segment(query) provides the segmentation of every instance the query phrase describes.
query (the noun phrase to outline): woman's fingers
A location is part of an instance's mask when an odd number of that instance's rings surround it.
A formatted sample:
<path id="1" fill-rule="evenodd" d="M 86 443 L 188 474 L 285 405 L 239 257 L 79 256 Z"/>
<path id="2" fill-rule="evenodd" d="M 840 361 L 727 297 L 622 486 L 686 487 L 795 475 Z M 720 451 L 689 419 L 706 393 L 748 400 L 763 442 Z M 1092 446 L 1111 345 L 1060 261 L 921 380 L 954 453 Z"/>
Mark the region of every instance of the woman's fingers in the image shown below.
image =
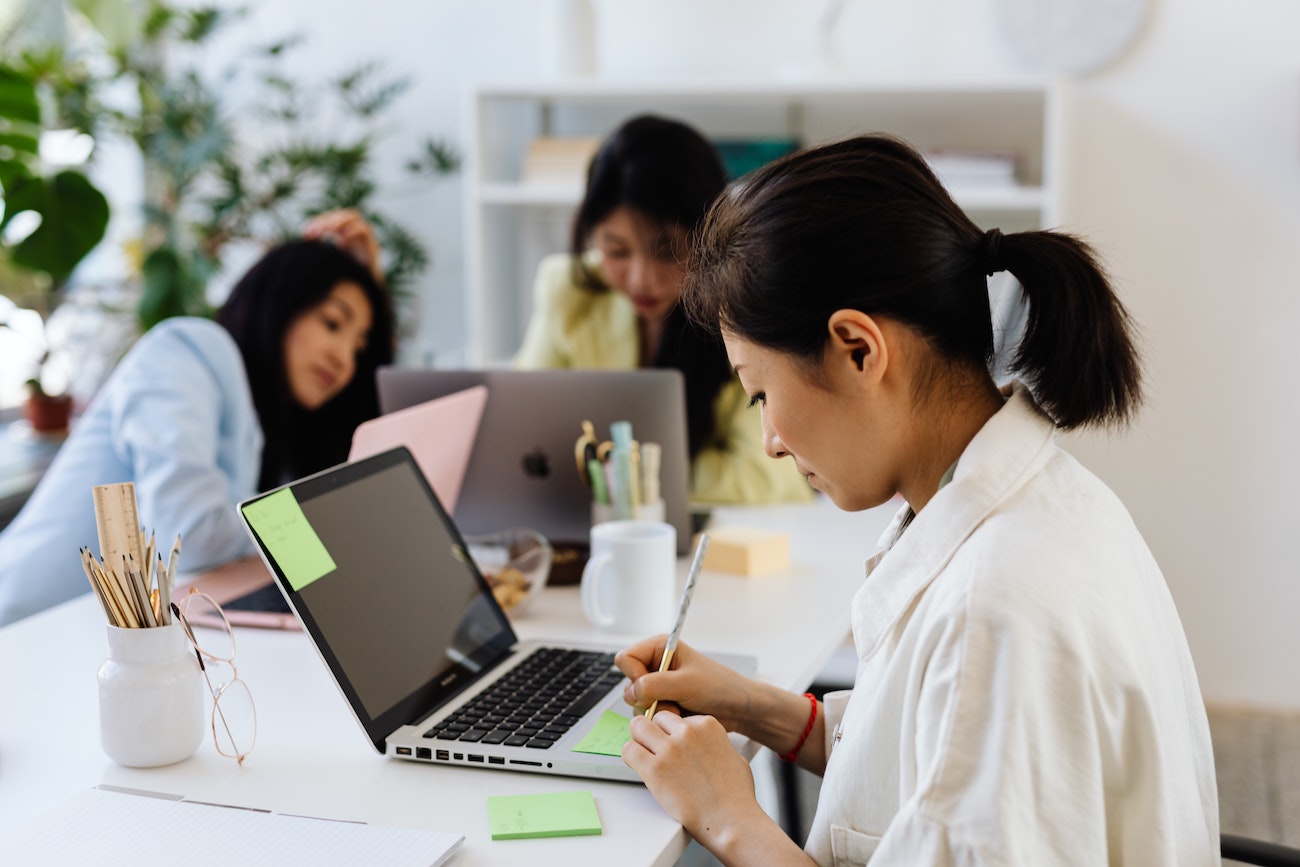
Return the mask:
<path id="1" fill-rule="evenodd" d="M 379 243 L 370 224 L 356 209 L 339 209 L 320 214 L 310 219 L 304 227 L 303 232 L 304 237 L 336 244 L 366 266 L 379 277 Z"/>
<path id="2" fill-rule="evenodd" d="M 708 826 L 707 816 L 722 822 L 746 812 L 753 804 L 753 780 L 747 764 L 730 743 L 726 731 L 718 720 L 706 715 L 684 718 L 671 713 L 658 712 L 653 719 L 635 718 L 630 723 L 631 739 L 622 747 L 623 760 L 638 774 L 665 809 L 693 833 Z"/>
<path id="3" fill-rule="evenodd" d="M 615 657 L 615 666 L 633 681 L 650 671 L 657 670 L 668 637 L 661 634 L 638 642 L 617 653 Z"/>

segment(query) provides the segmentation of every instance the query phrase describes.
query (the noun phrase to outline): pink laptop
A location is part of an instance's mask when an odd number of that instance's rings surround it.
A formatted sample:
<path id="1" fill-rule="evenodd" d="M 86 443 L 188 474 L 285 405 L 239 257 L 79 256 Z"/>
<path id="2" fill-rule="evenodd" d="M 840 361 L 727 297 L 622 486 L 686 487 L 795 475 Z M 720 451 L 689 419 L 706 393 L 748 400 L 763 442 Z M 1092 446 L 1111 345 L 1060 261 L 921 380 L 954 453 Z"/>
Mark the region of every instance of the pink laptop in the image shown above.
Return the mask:
<path id="1" fill-rule="evenodd" d="M 487 386 L 477 386 L 386 414 L 362 423 L 354 433 L 349 461 L 355 461 L 402 445 L 410 450 L 418 466 L 448 513 L 455 509 L 488 397 Z"/>
<path id="2" fill-rule="evenodd" d="M 352 462 L 403 445 L 411 452 L 418 467 L 447 511 L 453 511 L 459 496 L 488 397 L 488 387 L 479 385 L 381 416 L 363 423 L 355 431 L 348 461 Z M 223 606 L 231 624 L 269 628 L 296 629 L 298 624 L 261 559 L 255 556 L 229 563 L 196 577 L 192 583 L 195 588 L 207 593 Z M 192 618 L 198 625 L 218 625 L 214 622 Z"/>

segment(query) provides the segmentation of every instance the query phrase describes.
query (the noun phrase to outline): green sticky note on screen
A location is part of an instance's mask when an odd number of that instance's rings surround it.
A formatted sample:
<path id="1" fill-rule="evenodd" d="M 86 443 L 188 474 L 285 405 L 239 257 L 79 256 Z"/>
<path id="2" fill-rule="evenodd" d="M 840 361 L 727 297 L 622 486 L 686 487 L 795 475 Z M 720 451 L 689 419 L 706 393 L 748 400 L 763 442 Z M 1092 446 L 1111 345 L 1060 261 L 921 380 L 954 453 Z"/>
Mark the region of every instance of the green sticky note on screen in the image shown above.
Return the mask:
<path id="1" fill-rule="evenodd" d="M 306 518 L 291 489 L 285 488 L 243 507 L 243 513 L 294 590 L 297 591 L 338 568 L 331 556 Z"/>
<path id="2" fill-rule="evenodd" d="M 593 835 L 601 835 L 602 828 L 592 794 L 587 790 L 542 794 L 499 796 L 488 796 L 489 821 L 492 840 L 498 840 Z"/>
<path id="3" fill-rule="evenodd" d="M 623 745 L 631 738 L 629 724 L 629 719 L 611 710 L 606 710 L 591 731 L 573 748 L 574 752 L 621 757 Z"/>

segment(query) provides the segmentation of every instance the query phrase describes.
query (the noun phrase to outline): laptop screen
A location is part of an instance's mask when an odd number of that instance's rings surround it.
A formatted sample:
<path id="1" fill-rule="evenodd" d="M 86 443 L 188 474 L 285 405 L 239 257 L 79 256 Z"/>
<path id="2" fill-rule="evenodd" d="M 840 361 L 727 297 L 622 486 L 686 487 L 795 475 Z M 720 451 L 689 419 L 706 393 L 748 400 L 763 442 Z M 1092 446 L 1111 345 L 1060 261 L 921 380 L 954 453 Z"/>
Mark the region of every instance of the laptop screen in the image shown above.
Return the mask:
<path id="1" fill-rule="evenodd" d="M 386 736 L 399 726 L 412 722 L 471 682 L 476 673 L 508 651 L 517 639 L 485 580 L 465 552 L 465 544 L 407 450 L 400 447 L 355 463 L 338 466 L 240 504 L 240 513 L 289 600 L 380 752 Z"/>
<path id="2" fill-rule="evenodd" d="M 599 439 L 607 439 L 613 421 L 630 421 L 636 440 L 661 445 L 660 490 L 666 520 L 677 528 L 678 554 L 688 554 L 692 537 L 689 498 L 690 460 L 687 441 L 684 379 L 680 371 L 669 369 L 609 370 L 433 370 L 383 367 L 376 374 L 381 408 L 387 413 L 477 386 L 486 386 L 488 396 L 455 512 L 456 524 L 468 534 L 483 534 L 513 526 L 535 528 L 553 543 L 585 545 L 590 531 L 592 493 L 575 470 L 574 447 L 585 421 L 590 421 Z"/>

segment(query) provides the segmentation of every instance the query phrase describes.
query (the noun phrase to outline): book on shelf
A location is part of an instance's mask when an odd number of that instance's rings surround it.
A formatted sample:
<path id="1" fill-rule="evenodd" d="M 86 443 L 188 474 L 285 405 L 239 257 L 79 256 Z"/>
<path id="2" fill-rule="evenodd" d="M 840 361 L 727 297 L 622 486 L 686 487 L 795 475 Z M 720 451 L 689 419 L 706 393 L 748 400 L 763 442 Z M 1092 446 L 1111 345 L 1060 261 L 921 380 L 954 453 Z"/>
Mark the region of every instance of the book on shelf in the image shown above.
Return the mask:
<path id="1" fill-rule="evenodd" d="M 524 154 L 520 180 L 525 184 L 552 186 L 581 186 L 585 184 L 588 167 L 600 144 L 600 139 L 596 137 L 541 137 L 530 141 Z"/>
<path id="2" fill-rule="evenodd" d="M 722 161 L 728 180 L 734 180 L 776 159 L 799 150 L 801 146 L 800 140 L 794 137 L 774 136 L 757 136 L 742 138 L 719 138 L 712 141 Z"/>
<path id="3" fill-rule="evenodd" d="M 1015 187 L 1018 182 L 1019 159 L 1015 153 L 1007 151 L 936 149 L 925 152 L 925 157 L 932 170 L 948 188 L 985 187 Z"/>

